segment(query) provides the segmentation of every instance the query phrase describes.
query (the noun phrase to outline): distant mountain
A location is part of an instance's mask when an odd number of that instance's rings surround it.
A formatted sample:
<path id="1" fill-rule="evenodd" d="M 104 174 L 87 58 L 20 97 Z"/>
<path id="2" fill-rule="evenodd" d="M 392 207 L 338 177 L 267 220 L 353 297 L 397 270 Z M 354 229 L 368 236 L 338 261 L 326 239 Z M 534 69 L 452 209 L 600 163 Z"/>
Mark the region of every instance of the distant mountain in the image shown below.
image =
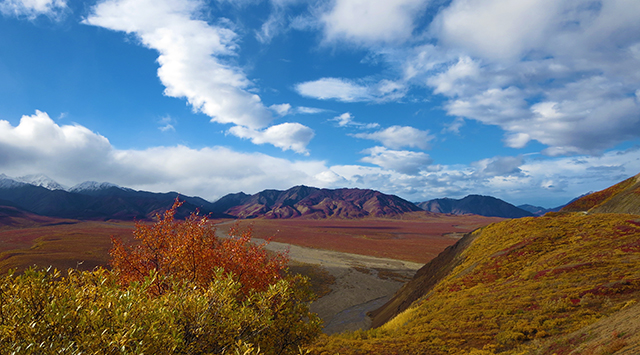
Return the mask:
<path id="1" fill-rule="evenodd" d="M 529 204 L 525 204 L 521 205 L 516 206 L 521 209 L 531 213 L 536 216 L 541 216 L 549 212 L 556 212 L 561 210 L 565 205 L 556 207 L 554 208 L 550 208 L 550 209 L 538 206 L 534 206 Z"/>
<path id="2" fill-rule="evenodd" d="M 297 186 L 285 191 L 275 190 L 267 190 L 251 195 L 241 193 L 227 195 L 214 203 L 213 210 L 234 216 L 238 218 L 265 218 L 269 219 L 302 217 L 318 219 L 325 218 L 345 218 L 382 217 L 395 216 L 407 212 L 420 211 L 419 207 L 410 202 L 393 195 L 387 195 L 377 191 L 362 189 L 322 189 L 304 186 Z"/>
<path id="3" fill-rule="evenodd" d="M 418 206 L 427 211 L 439 213 L 446 213 L 459 215 L 468 214 L 475 214 L 490 217 L 516 218 L 533 216 L 532 213 L 517 207 L 502 200 L 490 196 L 474 195 L 469 195 L 461 199 L 454 199 L 448 198 L 436 199 L 419 203 Z"/>
<path id="4" fill-rule="evenodd" d="M 118 185 L 106 182 L 87 181 L 76 185 L 69 189 L 69 192 L 73 192 L 89 194 L 96 192 L 105 191 L 114 188 L 130 191 L 135 191 L 127 188 L 122 188 Z"/>
<path id="5" fill-rule="evenodd" d="M 68 191 L 60 189 L 51 189 L 33 183 L 29 183 L 10 178 L 3 174 L 0 177 L 0 200 L 4 200 L 21 209 L 38 215 L 64 218 L 105 220 L 110 219 L 128 220 L 137 219 L 147 219 L 170 208 L 177 196 L 186 203 L 177 211 L 177 217 L 185 217 L 197 209 L 204 214 L 211 213 L 212 217 L 226 217 L 226 215 L 214 213 L 210 202 L 198 197 L 183 196 L 175 192 L 165 193 L 155 193 L 123 188 L 110 183 L 87 182 L 77 185 Z M 49 182 L 46 186 L 53 187 L 57 185 Z"/>
<path id="6" fill-rule="evenodd" d="M 16 180 L 25 183 L 37 186 L 40 186 L 50 190 L 66 190 L 66 187 L 60 184 L 47 176 L 43 174 L 31 174 L 33 175 L 28 175 L 17 178 Z"/>
<path id="7" fill-rule="evenodd" d="M 617 213 L 640 214 L 640 173 L 606 189 L 597 192 L 591 193 L 576 200 L 561 209 L 562 212 L 579 212 L 602 213 Z"/>

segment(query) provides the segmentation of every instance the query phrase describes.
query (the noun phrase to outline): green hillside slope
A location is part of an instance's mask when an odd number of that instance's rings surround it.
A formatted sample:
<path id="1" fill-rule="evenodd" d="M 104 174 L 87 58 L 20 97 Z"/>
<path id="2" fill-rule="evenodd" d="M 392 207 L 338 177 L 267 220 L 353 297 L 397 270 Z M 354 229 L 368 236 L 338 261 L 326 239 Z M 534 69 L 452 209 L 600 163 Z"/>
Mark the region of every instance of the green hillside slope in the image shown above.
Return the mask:
<path id="1" fill-rule="evenodd" d="M 312 350 L 319 354 L 489 354 L 496 353 L 567 354 L 591 339 L 570 336 L 588 328 L 608 316 L 620 317 L 630 310 L 640 297 L 640 221 L 636 215 L 563 213 L 538 218 L 525 218 L 493 224 L 475 232 L 473 241 L 455 257 L 457 266 L 412 306 L 379 328 L 336 336 L 322 338 Z M 623 353 L 634 345 L 629 333 L 606 334 L 610 341 L 617 341 L 615 350 Z"/>

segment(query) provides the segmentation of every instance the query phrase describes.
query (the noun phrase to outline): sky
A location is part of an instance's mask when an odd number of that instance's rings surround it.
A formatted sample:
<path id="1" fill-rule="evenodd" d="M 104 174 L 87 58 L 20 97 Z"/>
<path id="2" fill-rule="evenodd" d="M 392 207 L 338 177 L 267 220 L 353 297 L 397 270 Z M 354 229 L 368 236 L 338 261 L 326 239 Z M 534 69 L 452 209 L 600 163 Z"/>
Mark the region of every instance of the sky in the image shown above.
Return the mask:
<path id="1" fill-rule="evenodd" d="M 469 194 L 491 195 L 517 205 L 526 203 L 551 208 L 588 192 L 600 190 L 640 172 L 640 0 L 231 0 L 0 0 L 0 173 L 15 177 L 42 173 L 68 187 L 89 180 L 156 192 L 176 191 L 214 201 L 231 192 L 255 193 L 265 189 L 287 189 L 296 185 L 320 187 L 373 189 L 417 202 L 444 197 L 461 198 Z"/>

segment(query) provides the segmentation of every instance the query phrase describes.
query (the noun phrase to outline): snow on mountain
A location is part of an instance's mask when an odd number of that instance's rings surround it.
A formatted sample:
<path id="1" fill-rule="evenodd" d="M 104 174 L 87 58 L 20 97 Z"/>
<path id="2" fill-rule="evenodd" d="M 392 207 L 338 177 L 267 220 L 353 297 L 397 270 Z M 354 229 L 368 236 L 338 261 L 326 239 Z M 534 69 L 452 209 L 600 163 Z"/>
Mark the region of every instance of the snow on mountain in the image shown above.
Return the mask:
<path id="1" fill-rule="evenodd" d="M 23 176 L 16 179 L 17 181 L 36 186 L 40 186 L 46 188 L 50 190 L 66 190 L 66 187 L 58 183 L 44 174 L 33 174 L 29 175 Z"/>
<path id="2" fill-rule="evenodd" d="M 25 183 L 17 181 L 14 179 L 4 174 L 0 174 L 0 188 L 13 188 L 23 186 Z"/>
<path id="3" fill-rule="evenodd" d="M 113 187 L 117 188 L 122 189 L 121 187 L 115 184 L 107 182 L 85 181 L 85 182 L 78 184 L 74 186 L 67 191 L 72 192 L 78 192 L 97 191 L 107 189 Z"/>

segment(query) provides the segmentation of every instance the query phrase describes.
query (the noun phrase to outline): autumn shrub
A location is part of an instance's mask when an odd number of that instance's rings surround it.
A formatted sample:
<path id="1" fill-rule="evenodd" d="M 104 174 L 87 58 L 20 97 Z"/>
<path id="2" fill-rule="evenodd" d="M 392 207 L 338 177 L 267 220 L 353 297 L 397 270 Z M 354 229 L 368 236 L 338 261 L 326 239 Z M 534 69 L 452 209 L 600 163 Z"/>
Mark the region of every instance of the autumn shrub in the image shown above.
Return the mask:
<path id="1" fill-rule="evenodd" d="M 235 226 L 230 230 L 228 238 L 216 238 L 215 228 L 210 225 L 207 217 L 193 213 L 184 220 L 175 220 L 176 210 L 183 204 L 176 199 L 172 207 L 163 214 L 156 216 L 157 220 L 153 225 L 137 222 L 133 233 L 137 243 L 130 246 L 125 246 L 121 240 L 113 238 L 110 266 L 120 274 L 122 284 L 142 281 L 152 270 L 160 276 L 170 276 L 205 286 L 214 279 L 216 267 L 236 275 L 242 286 L 242 292 L 246 294 L 251 290 L 265 290 L 270 285 L 281 279 L 288 264 L 287 253 L 269 253 L 263 244 L 251 243 L 252 229 L 242 230 Z M 157 279 L 152 291 L 161 294 L 168 286 Z"/>
<path id="2" fill-rule="evenodd" d="M 320 332 L 321 322 L 315 314 L 309 312 L 310 303 L 315 297 L 309 288 L 308 279 L 286 273 L 286 254 L 271 254 L 261 245 L 250 243 L 251 231 L 234 231 L 229 239 L 217 239 L 206 218 L 193 214 L 182 222 L 173 217 L 181 203 L 177 202 L 153 224 L 138 223 L 134 234 L 139 243 L 129 247 L 114 239 L 112 270 L 99 268 L 91 272 L 69 270 L 64 276 L 60 271 L 28 269 L 21 275 L 10 273 L 0 280 L 0 354 L 291 354 L 300 352 L 300 348 L 314 340 Z"/>
<path id="3" fill-rule="evenodd" d="M 149 291 L 158 275 L 152 273 L 142 282 L 135 282 L 124 288 L 117 283 L 118 274 L 102 269 L 91 272 L 81 272 L 70 270 L 63 276 L 57 271 L 31 269 L 18 276 L 11 274 L 3 278 L 0 287 L 0 348 L 3 354 L 222 354 L 239 352 L 243 354 L 285 354 L 297 352 L 298 347 L 311 341 L 319 332 L 319 320 L 308 312 L 309 295 L 305 290 L 304 279 L 280 280 L 263 291 L 250 293 L 241 298 L 242 286 L 231 274 L 226 274 L 219 268 L 215 273 L 215 279 L 205 289 L 190 282 L 172 282 L 163 295 L 151 296 Z"/>

